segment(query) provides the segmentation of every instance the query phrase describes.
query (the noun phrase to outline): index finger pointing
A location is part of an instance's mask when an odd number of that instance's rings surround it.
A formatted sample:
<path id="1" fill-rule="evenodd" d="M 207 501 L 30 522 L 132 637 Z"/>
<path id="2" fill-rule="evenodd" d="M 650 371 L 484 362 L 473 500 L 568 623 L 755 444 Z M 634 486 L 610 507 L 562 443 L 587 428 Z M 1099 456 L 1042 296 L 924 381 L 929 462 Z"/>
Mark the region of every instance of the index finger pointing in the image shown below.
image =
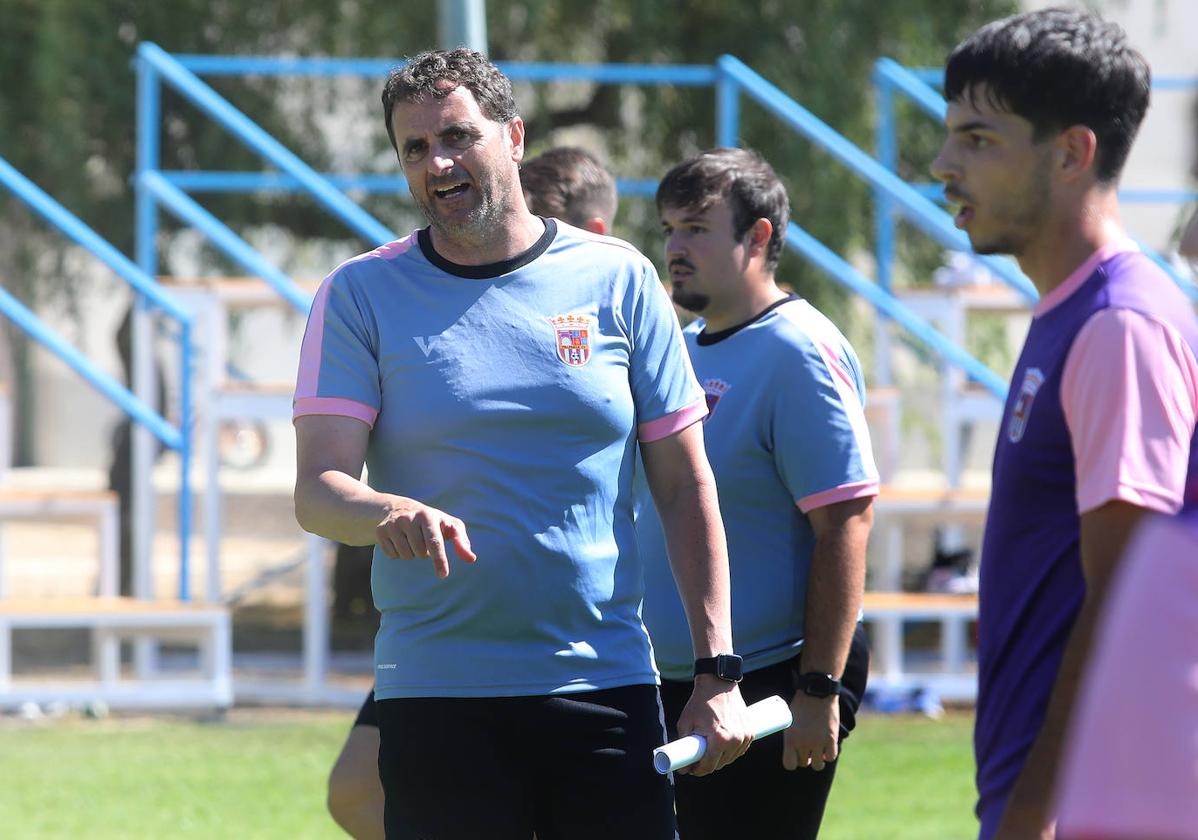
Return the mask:
<path id="1" fill-rule="evenodd" d="M 449 562 L 444 543 L 440 530 L 427 523 L 422 526 L 423 534 L 429 557 L 432 559 L 436 575 L 440 578 L 447 578 L 450 572 Z"/>

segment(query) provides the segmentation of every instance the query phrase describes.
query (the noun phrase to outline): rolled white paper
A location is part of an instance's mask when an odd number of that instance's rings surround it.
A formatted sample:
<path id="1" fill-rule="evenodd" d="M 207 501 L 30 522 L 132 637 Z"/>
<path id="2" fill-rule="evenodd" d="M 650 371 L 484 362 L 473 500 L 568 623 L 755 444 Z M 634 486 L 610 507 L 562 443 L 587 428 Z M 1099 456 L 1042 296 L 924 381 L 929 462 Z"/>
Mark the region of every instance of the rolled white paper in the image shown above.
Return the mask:
<path id="1" fill-rule="evenodd" d="M 788 703 L 776 694 L 746 707 L 746 721 L 755 740 L 787 728 L 792 724 L 792 716 Z M 691 735 L 668 743 L 654 750 L 654 767 L 658 773 L 665 774 L 699 761 L 705 752 L 706 742 L 702 736 Z"/>

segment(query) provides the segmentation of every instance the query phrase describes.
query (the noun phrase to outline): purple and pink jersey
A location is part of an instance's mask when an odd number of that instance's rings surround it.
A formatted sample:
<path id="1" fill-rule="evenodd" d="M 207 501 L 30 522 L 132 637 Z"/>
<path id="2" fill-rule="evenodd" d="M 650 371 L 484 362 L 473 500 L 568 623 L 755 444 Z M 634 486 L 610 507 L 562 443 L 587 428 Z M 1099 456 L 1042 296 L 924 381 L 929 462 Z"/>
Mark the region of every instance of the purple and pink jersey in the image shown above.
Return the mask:
<path id="1" fill-rule="evenodd" d="M 1165 513 L 1181 507 L 1187 475 L 1197 475 L 1198 448 L 1193 446 L 1198 399 L 1198 321 L 1188 300 L 1167 275 L 1128 242 L 1101 248 L 1038 305 L 1013 379 L 994 456 L 992 491 L 983 544 L 979 626 L 979 685 L 975 745 L 982 840 L 993 836 L 1013 785 L 1041 725 L 1063 652 L 1086 591 L 1079 553 L 1080 515 L 1116 499 Z"/>

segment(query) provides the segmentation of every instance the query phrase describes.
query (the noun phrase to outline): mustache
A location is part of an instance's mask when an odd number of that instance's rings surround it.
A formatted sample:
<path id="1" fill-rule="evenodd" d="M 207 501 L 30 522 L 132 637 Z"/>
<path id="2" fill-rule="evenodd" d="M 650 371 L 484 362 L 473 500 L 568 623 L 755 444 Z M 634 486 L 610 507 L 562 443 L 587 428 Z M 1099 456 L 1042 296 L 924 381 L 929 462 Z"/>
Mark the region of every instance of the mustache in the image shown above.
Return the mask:
<path id="1" fill-rule="evenodd" d="M 947 201 L 952 204 L 972 204 L 972 198 L 966 194 L 947 187 L 944 191 L 944 196 Z"/>
<path id="2" fill-rule="evenodd" d="M 669 261 L 668 268 L 671 269 L 678 267 L 689 269 L 693 271 L 695 270 L 694 266 L 687 260 L 683 258 L 676 258 Z"/>
<path id="3" fill-rule="evenodd" d="M 455 169 L 444 175 L 431 177 L 426 178 L 426 189 L 433 190 L 451 186 L 462 183 L 472 184 L 472 180 L 464 172 L 460 173 Z"/>

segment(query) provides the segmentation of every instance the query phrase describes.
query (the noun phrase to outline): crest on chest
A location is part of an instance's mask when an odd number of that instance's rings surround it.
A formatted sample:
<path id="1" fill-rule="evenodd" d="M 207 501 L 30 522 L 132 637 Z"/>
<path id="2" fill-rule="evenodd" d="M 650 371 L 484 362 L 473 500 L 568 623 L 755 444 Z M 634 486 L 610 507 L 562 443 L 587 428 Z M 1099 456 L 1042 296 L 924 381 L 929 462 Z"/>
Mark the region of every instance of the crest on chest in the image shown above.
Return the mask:
<path id="1" fill-rule="evenodd" d="M 1016 401 L 1012 410 L 1007 430 L 1008 439 L 1013 443 L 1021 442 L 1025 432 L 1035 398 L 1044 380 L 1044 373 L 1038 368 L 1028 368 L 1025 372 Z"/>
<path id="2" fill-rule="evenodd" d="M 547 318 L 554 330 L 556 352 L 560 361 L 570 367 L 581 367 L 589 361 L 591 356 L 590 338 L 593 330 L 593 318 L 585 315 L 558 315 Z"/>
<path id="3" fill-rule="evenodd" d="M 712 417 L 722 397 L 731 387 L 730 383 L 720 379 L 714 378 L 705 379 L 702 385 L 705 395 L 708 414 L 704 419 L 704 423 Z"/>

